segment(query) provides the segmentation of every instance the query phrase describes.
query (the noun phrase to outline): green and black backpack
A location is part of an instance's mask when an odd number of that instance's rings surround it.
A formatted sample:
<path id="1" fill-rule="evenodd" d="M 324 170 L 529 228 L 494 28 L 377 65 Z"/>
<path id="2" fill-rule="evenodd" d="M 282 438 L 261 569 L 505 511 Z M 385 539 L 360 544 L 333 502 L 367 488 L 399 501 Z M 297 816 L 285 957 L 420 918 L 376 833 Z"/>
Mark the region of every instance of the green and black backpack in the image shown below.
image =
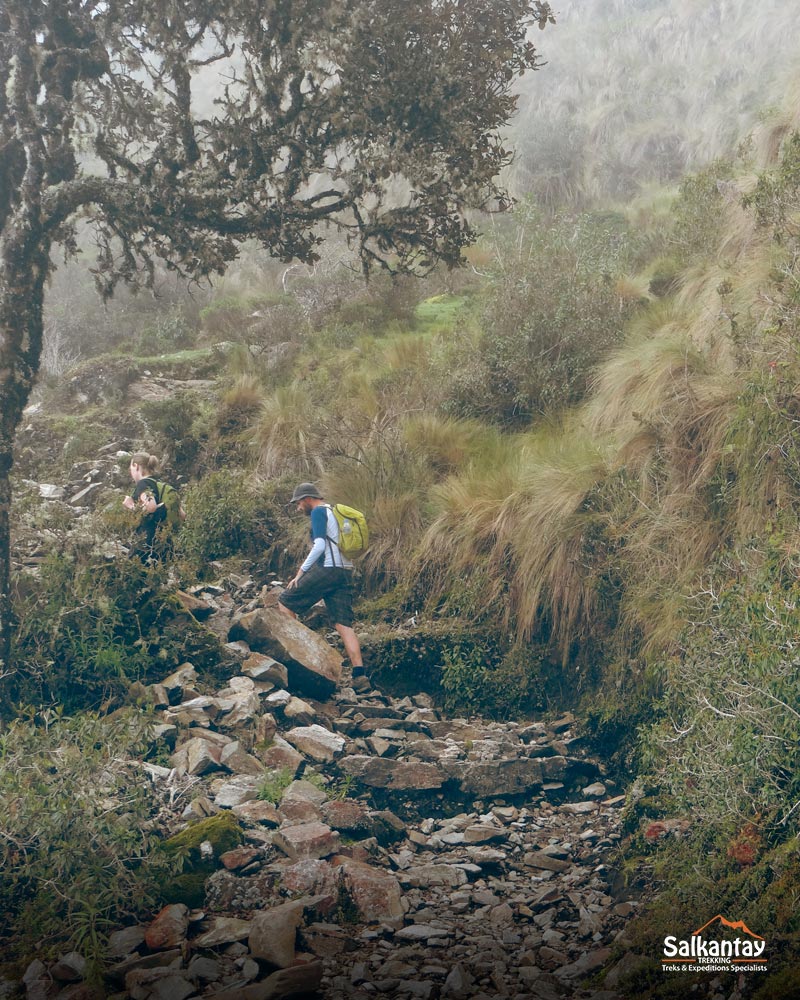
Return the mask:
<path id="1" fill-rule="evenodd" d="M 163 503 L 166 512 L 164 520 L 171 528 L 179 528 L 187 516 L 181 503 L 178 491 L 169 483 L 157 481 L 155 498 L 158 505 Z"/>

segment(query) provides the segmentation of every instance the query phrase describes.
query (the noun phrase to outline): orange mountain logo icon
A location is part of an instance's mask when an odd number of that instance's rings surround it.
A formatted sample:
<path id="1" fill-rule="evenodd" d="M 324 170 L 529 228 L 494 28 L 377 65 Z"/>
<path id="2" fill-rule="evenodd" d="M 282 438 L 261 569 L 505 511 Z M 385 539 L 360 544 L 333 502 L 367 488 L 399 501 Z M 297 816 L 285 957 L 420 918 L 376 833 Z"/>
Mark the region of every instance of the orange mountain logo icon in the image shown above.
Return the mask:
<path id="1" fill-rule="evenodd" d="M 729 928 L 733 930 L 742 932 L 757 940 L 765 940 L 763 937 L 751 931 L 743 921 L 730 921 L 719 913 L 696 931 L 692 932 L 692 936 L 700 935 L 704 931 L 712 925 L 718 922 L 721 926 Z"/>

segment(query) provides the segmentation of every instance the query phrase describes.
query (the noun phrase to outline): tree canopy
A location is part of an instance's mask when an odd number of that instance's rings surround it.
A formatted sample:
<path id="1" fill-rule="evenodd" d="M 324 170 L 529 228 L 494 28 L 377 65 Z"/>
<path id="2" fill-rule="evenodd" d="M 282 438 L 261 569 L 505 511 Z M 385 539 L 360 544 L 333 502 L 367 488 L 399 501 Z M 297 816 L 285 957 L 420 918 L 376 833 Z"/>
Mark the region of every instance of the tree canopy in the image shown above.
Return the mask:
<path id="1" fill-rule="evenodd" d="M 91 264 L 100 293 L 107 298 L 119 282 L 151 286 L 158 266 L 195 279 L 223 272 L 245 239 L 254 238 L 281 260 L 314 261 L 322 226 L 336 226 L 356 248 L 364 268 L 422 271 L 439 260 L 453 266 L 473 237 L 464 209 L 497 197 L 496 176 L 510 156 L 498 131 L 514 110 L 513 80 L 539 63 L 528 29 L 552 21 L 549 4 L 536 0 L 347 0 L 5 0 L 0 9 L 0 546 L 0 636 L 7 637 L 10 613 L 8 516 L 13 437 L 40 366 L 44 289 L 58 249 L 66 256 L 79 254 L 78 228 L 90 226 L 98 252 Z M 6 638 L 0 640 L 0 661 L 9 666 Z"/>

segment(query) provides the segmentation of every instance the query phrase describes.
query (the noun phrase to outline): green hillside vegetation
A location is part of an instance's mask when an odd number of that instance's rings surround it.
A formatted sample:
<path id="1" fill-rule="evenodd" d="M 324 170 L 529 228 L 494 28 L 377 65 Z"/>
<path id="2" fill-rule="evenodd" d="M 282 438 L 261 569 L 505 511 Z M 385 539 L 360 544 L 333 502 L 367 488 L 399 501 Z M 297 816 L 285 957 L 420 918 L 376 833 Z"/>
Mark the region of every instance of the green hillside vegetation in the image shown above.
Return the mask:
<path id="1" fill-rule="evenodd" d="M 569 707 L 581 714 L 590 737 L 630 788 L 626 810 L 630 839 L 619 859 L 633 886 L 657 885 L 660 899 L 624 945 L 652 958 L 625 986 L 630 997 L 684 996 L 657 971 L 661 937 L 696 927 L 698 912 L 721 912 L 769 935 L 775 991 L 798 959 L 800 873 L 800 675 L 797 655 L 800 552 L 800 136 L 789 114 L 767 120 L 738 154 L 683 179 L 676 197 L 643 194 L 624 211 L 542 214 L 526 203 L 491 224 L 463 276 L 434 276 L 426 285 L 350 285 L 324 309 L 305 309 L 299 293 L 229 293 L 208 304 L 181 355 L 125 354 L 87 361 L 78 382 L 94 370 L 125 373 L 108 397 L 93 400 L 109 431 L 169 455 L 173 471 L 188 476 L 183 492 L 188 514 L 175 567 L 183 584 L 244 568 L 262 581 L 295 565 L 307 527 L 283 506 L 295 481 L 313 477 L 329 496 L 367 510 L 374 542 L 364 559 L 361 612 L 374 671 L 382 683 L 429 688 L 451 709 L 503 714 Z M 19 699 L 33 704 L 70 699 L 69 712 L 120 706 L 130 684 L 189 659 L 201 666 L 212 639 L 187 625 L 171 602 L 165 575 L 111 568 L 98 575 L 95 544 L 119 534 L 118 496 L 108 496 L 92 519 L 93 539 L 69 537 L 36 575 L 23 575 L 18 590 Z M 125 390 L 145 368 L 215 382 L 132 409 Z M 51 422 L 70 417 L 61 384 L 50 390 Z M 64 467 L 62 454 L 36 468 L 40 476 Z M 63 538 L 63 524 L 34 525 Z M 22 502 L 15 516 L 42 518 Z M 316 277 L 321 300 L 329 277 Z M 416 629 L 395 628 L 413 616 Z"/>

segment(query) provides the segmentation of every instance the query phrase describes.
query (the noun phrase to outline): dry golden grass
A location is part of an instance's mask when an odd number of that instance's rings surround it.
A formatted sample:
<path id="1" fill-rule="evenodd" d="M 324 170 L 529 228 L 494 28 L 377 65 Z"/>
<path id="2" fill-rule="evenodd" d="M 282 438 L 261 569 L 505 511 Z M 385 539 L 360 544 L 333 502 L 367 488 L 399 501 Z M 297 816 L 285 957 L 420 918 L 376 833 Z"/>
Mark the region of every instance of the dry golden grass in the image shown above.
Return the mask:
<path id="1" fill-rule="evenodd" d="M 681 314 L 661 302 L 654 308 L 662 322 L 657 338 L 641 339 L 640 333 L 627 344 L 612 354 L 598 371 L 594 381 L 593 392 L 583 410 L 584 424 L 591 435 L 615 434 L 621 441 L 630 439 L 645 426 L 663 423 L 666 409 L 672 409 L 691 397 L 693 376 L 705 372 L 706 362 L 702 355 L 688 343 L 681 321 Z"/>
<path id="2" fill-rule="evenodd" d="M 401 435 L 410 448 L 439 476 L 453 472 L 464 467 L 474 460 L 480 461 L 484 466 L 493 465 L 502 460 L 511 443 L 494 428 L 488 427 L 475 420 L 462 420 L 439 416 L 433 413 L 411 415 L 403 423 Z"/>
<path id="3" fill-rule="evenodd" d="M 232 385 L 223 395 L 221 401 L 224 406 L 242 408 L 246 409 L 260 405 L 264 398 L 264 388 L 260 381 L 254 374 L 242 374 L 237 377 Z"/>
<path id="4" fill-rule="evenodd" d="M 404 335 L 395 338 L 388 344 L 385 353 L 385 361 L 391 369 L 408 369 L 412 368 L 423 373 L 429 362 L 430 350 L 429 341 L 422 336 Z"/>
<path id="5" fill-rule="evenodd" d="M 502 601 L 505 624 L 513 623 L 520 641 L 532 634 L 544 614 L 550 617 L 564 649 L 591 617 L 595 598 L 594 583 L 582 564 L 583 530 L 589 514 L 582 509 L 588 494 L 607 472 L 604 460 L 596 448 L 567 431 L 561 437 L 544 436 L 522 448 L 514 461 L 489 471 L 472 469 L 469 473 L 451 477 L 432 492 L 437 511 L 415 560 L 433 581 L 434 595 L 460 579 L 462 587 L 477 578 L 485 589 L 481 599 L 485 608 Z"/>
<path id="6" fill-rule="evenodd" d="M 264 402 L 260 416 L 252 432 L 252 442 L 257 452 L 257 466 L 259 473 L 268 478 L 274 478 L 292 473 L 314 477 L 321 471 L 318 442 L 315 435 L 314 409 L 306 391 L 301 386 L 294 385 L 280 388 Z"/>
<path id="7" fill-rule="evenodd" d="M 630 275 L 621 276 L 615 281 L 614 290 L 621 303 L 632 303 L 647 302 L 653 298 L 649 290 L 649 275 L 643 274 L 634 276 Z"/>

